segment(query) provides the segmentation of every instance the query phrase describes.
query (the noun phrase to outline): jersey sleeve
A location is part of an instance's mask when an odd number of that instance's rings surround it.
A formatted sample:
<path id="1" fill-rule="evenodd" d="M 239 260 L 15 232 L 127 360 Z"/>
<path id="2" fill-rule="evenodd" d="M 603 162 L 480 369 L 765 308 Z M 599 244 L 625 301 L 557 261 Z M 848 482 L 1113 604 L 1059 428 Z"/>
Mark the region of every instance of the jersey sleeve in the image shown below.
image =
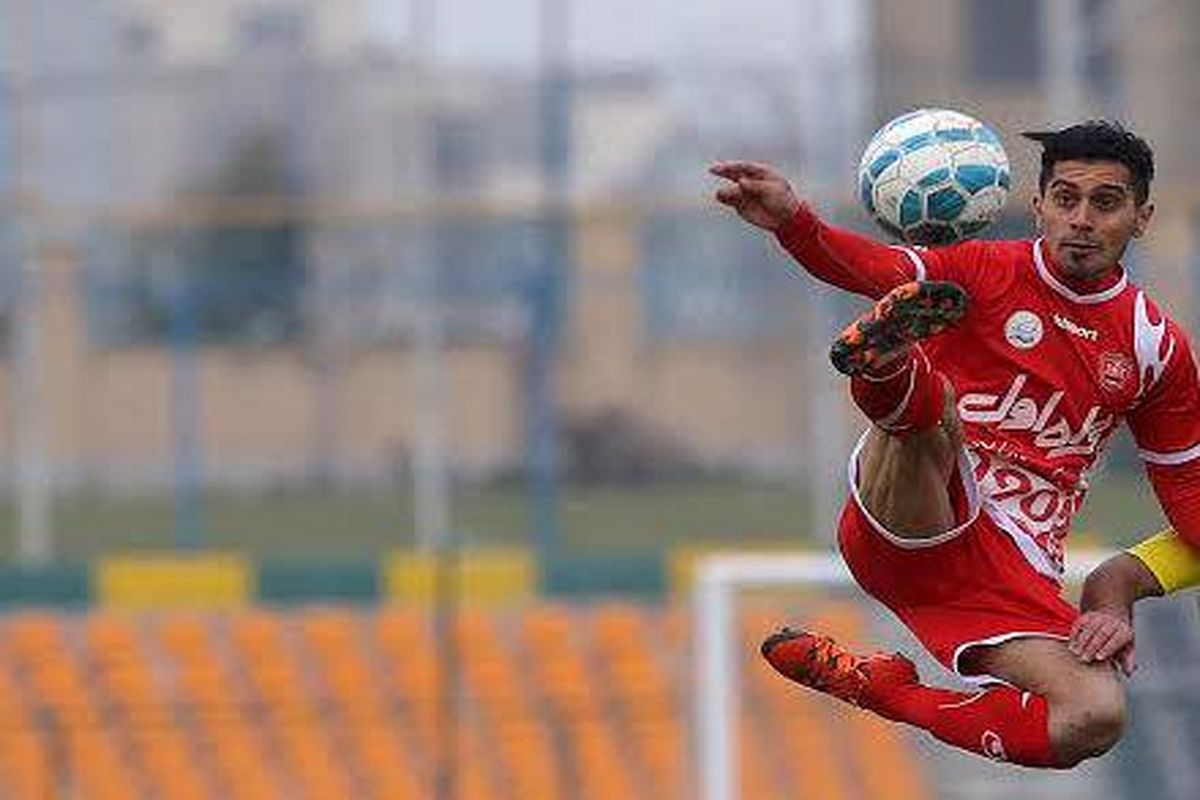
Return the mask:
<path id="1" fill-rule="evenodd" d="M 851 231 L 824 222 L 806 207 L 801 207 L 792 220 L 777 231 L 776 235 L 780 244 L 807 272 L 823 282 L 854 293 L 877 299 L 896 286 L 918 278 L 918 263 L 900 249 L 883 244 Z"/>
<path id="2" fill-rule="evenodd" d="M 1166 516 L 1181 538 L 1193 547 L 1200 548 L 1200 384 L 1191 346 L 1185 334 L 1174 322 L 1166 318 L 1154 321 L 1143 306 L 1139 306 L 1138 318 L 1147 322 L 1138 324 L 1135 348 L 1143 397 L 1126 418 L 1153 487 Z"/>
<path id="3" fill-rule="evenodd" d="M 998 288 L 1008 285 L 1001 277 L 1000 259 L 997 251 L 998 243 L 978 240 L 969 240 L 957 244 L 935 248 L 907 247 L 899 248 L 914 261 L 920 264 L 917 277 L 922 280 L 950 281 L 962 286 L 974 302 L 989 302 L 992 295 L 998 294 Z"/>
<path id="4" fill-rule="evenodd" d="M 898 285 L 915 280 L 943 280 L 958 283 L 973 297 L 978 298 L 983 286 L 996 283 L 981 280 L 990 271 L 985 267 L 992 255 L 987 242 L 969 241 L 945 247 L 931 248 L 883 244 L 849 230 L 825 223 L 806 207 L 802 207 L 788 224 L 776 233 L 783 248 L 812 275 L 822 281 L 846 290 L 876 299 Z"/>

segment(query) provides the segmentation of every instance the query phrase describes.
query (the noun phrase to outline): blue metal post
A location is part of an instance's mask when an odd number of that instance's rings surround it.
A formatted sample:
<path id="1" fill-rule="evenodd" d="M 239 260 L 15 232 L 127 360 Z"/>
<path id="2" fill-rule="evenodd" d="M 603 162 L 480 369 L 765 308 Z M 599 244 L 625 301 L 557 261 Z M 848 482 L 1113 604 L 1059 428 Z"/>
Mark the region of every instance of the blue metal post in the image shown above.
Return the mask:
<path id="1" fill-rule="evenodd" d="M 564 0 L 540 0 L 541 47 L 540 74 L 540 157 L 545 203 L 541 254 L 536 275 L 529 283 L 527 300 L 530 312 L 529 351 L 527 355 L 525 381 L 526 385 L 525 426 L 528 487 L 536 546 L 543 559 L 558 552 L 562 546 L 557 394 L 555 385 L 557 344 L 563 329 L 569 261 L 569 216 L 567 211 L 570 146 L 570 73 L 567 61 L 568 3 Z"/>
<path id="2" fill-rule="evenodd" d="M 173 264 L 174 282 L 170 333 L 172 352 L 171 410 L 173 449 L 173 539 L 176 550 L 198 549 L 204 540 L 204 509 L 202 483 L 202 461 L 201 410 L 198 347 L 198 331 L 196 287 L 180 263 Z"/>

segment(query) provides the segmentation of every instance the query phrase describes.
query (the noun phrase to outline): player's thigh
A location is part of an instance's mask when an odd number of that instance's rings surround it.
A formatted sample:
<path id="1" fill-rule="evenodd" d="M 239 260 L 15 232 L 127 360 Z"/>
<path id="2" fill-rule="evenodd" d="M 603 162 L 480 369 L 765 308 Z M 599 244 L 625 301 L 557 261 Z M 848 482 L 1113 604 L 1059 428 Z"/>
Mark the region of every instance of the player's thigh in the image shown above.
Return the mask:
<path id="1" fill-rule="evenodd" d="M 858 471 L 858 492 L 868 512 L 889 530 L 899 535 L 931 536 L 953 528 L 957 523 L 950 493 L 950 481 L 957 464 L 957 451 L 942 428 L 933 428 L 903 437 L 895 436 L 873 427 L 859 456 Z"/>
<path id="2" fill-rule="evenodd" d="M 966 654 L 963 659 L 965 671 L 993 675 L 1027 691 L 1044 696 L 1052 706 L 1067 708 L 1093 708 L 1116 714 L 1124 712 L 1124 690 L 1115 669 L 1110 662 L 1082 662 L 1070 652 L 1064 640 L 1031 636 L 1014 639 L 1002 644 L 978 647 Z"/>
<path id="3" fill-rule="evenodd" d="M 1039 638 L 1021 638 L 1001 645 L 982 648 L 976 657 L 983 671 L 1002 678 L 1027 691 L 1044 696 L 1048 707 L 1047 723 L 1049 739 L 1061 766 L 1068 767 L 1106 752 L 1119 740 L 1127 719 L 1124 690 L 1113 666 L 1107 662 L 1083 663 L 1070 653 L 1064 641 Z"/>
<path id="4" fill-rule="evenodd" d="M 864 504 L 875 519 L 897 535 L 918 538 L 937 534 L 953 528 L 957 523 L 949 486 L 957 466 L 963 440 L 953 390 L 946 384 L 941 425 L 898 437 L 877 427 L 872 428 L 860 454 L 857 472 L 858 490 Z"/>

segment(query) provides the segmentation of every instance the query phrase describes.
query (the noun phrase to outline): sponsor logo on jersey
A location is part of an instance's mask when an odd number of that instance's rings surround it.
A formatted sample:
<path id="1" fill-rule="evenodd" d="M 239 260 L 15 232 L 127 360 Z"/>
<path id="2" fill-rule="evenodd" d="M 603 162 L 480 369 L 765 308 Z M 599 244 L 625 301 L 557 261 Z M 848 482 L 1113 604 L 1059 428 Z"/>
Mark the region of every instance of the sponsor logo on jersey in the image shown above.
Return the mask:
<path id="1" fill-rule="evenodd" d="M 1113 393 L 1121 392 L 1130 384 L 1136 374 L 1136 367 L 1131 358 L 1121 353 L 1109 351 L 1101 354 L 1099 362 L 1099 377 L 1101 386 L 1106 390 Z"/>
<path id="2" fill-rule="evenodd" d="M 1096 330 L 1085 327 L 1068 318 L 1056 313 L 1052 318 L 1056 326 L 1076 336 L 1092 342 L 1097 342 L 1099 338 L 1099 334 Z"/>
<path id="3" fill-rule="evenodd" d="M 1012 313 L 1008 318 L 1005 324 L 1005 336 L 1008 343 L 1019 349 L 1028 350 L 1036 346 L 1042 339 L 1044 332 L 1043 323 L 1038 315 L 1028 310 L 1019 310 Z"/>
<path id="4" fill-rule="evenodd" d="M 1028 380 L 1028 375 L 1021 373 L 1014 378 L 1005 394 L 968 393 L 961 396 L 958 405 L 960 418 L 966 422 L 987 425 L 996 425 L 1000 430 L 1027 431 L 1035 434 L 1033 444 L 1046 452 L 1049 458 L 1070 455 L 1093 455 L 1104 437 L 1113 427 L 1116 419 L 1110 414 L 1103 414 L 1100 406 L 1093 405 L 1076 430 L 1063 415 L 1051 418 L 1065 395 L 1064 390 L 1057 390 L 1041 405 L 1032 397 L 1024 396 L 1020 393 Z"/>

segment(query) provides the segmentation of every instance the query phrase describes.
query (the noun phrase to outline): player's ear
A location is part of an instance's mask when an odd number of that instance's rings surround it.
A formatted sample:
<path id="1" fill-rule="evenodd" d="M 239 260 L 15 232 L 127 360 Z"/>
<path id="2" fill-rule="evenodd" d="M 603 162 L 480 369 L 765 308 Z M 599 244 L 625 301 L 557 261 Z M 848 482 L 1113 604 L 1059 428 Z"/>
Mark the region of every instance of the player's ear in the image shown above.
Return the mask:
<path id="1" fill-rule="evenodd" d="M 1043 232 L 1044 228 L 1043 222 L 1042 203 L 1043 198 L 1040 192 L 1032 195 L 1030 199 L 1030 206 L 1034 219 L 1036 228 L 1039 233 Z"/>
<path id="2" fill-rule="evenodd" d="M 1136 209 L 1135 225 L 1133 232 L 1133 238 L 1140 238 L 1145 234 L 1155 210 L 1155 205 L 1151 202 L 1147 201 Z"/>

